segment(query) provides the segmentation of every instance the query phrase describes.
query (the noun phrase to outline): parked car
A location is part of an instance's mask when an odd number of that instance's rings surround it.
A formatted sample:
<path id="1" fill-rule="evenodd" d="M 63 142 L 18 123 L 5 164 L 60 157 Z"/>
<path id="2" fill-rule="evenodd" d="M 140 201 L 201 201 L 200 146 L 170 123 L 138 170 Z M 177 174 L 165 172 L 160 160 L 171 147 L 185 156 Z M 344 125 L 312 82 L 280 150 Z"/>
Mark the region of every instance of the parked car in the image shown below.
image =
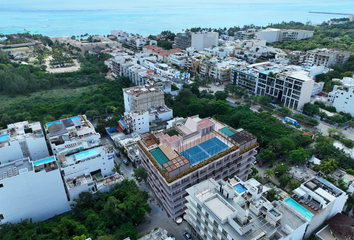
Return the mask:
<path id="1" fill-rule="evenodd" d="M 120 157 L 120 153 L 118 151 L 116 154 L 117 157 Z"/>
<path id="2" fill-rule="evenodd" d="M 183 232 L 183 236 L 188 240 L 192 240 L 192 239 L 191 235 L 187 232 Z"/>
<path id="3" fill-rule="evenodd" d="M 128 165 L 129 161 L 128 163 L 128 160 L 124 159 L 123 162 L 124 164 Z"/>

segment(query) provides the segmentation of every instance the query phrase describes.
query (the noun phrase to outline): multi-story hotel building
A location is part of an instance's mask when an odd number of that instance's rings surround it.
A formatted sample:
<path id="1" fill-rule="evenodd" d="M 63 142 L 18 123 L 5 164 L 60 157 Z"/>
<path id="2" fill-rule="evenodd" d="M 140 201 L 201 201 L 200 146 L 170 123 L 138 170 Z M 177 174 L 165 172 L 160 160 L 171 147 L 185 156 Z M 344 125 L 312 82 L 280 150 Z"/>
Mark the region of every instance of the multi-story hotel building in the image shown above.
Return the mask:
<path id="1" fill-rule="evenodd" d="M 198 117 L 188 118 L 183 126 L 178 126 L 168 129 L 161 133 L 155 135 L 148 133 L 141 135 L 141 141 L 138 141 L 142 165 L 149 171 L 148 183 L 151 187 L 171 218 L 176 218 L 184 213 L 187 193 L 185 189 L 209 178 L 222 179 L 227 177 L 236 175 L 241 179 L 246 180 L 248 176 L 252 171 L 251 169 L 256 151 L 255 149 L 258 145 L 256 137 L 252 134 L 242 129 L 236 130 L 232 129 L 213 119 L 201 119 Z"/>

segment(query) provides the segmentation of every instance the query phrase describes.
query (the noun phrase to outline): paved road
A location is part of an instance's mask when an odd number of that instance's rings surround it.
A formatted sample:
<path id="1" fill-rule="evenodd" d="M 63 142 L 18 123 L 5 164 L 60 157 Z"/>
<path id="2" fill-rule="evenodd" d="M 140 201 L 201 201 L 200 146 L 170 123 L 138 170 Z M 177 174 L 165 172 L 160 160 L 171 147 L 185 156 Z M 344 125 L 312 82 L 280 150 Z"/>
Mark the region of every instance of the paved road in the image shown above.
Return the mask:
<path id="1" fill-rule="evenodd" d="M 158 227 L 162 227 L 164 229 L 168 231 L 168 234 L 173 234 L 176 238 L 176 240 L 184 239 L 182 233 L 187 230 L 188 230 L 187 226 L 187 222 L 183 221 L 182 225 L 177 225 L 172 219 L 168 217 L 165 210 L 163 208 L 161 203 L 159 207 L 159 202 L 157 198 L 151 188 L 145 183 L 141 184 L 138 184 L 140 190 L 147 191 L 151 199 L 148 203 L 152 209 L 151 213 L 146 213 L 146 221 L 143 223 L 136 226 L 136 231 L 137 229 L 138 234 L 144 235 L 154 229 Z M 127 165 L 123 163 L 123 158 L 115 155 L 114 158 L 115 162 L 121 163 L 121 170 L 123 173 L 125 179 L 135 179 L 132 177 L 133 171 L 133 167 L 129 164 Z M 102 144 L 108 142 L 113 148 L 114 146 L 112 141 L 107 137 L 102 137 L 101 140 Z"/>

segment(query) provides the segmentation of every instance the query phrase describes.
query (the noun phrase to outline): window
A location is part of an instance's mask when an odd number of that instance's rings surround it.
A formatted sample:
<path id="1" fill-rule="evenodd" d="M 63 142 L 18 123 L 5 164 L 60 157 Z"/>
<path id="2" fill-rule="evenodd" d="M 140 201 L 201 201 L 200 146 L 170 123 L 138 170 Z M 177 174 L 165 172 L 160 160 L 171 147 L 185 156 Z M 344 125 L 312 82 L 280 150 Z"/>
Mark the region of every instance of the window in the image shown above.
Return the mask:
<path id="1" fill-rule="evenodd" d="M 197 203 L 197 208 L 200 210 L 202 210 L 201 206 L 198 204 Z"/>
<path id="2" fill-rule="evenodd" d="M 205 218 L 205 222 L 204 220 L 206 226 L 208 226 L 208 222 Z"/>
<path id="3" fill-rule="evenodd" d="M 214 220 L 214 224 L 217 228 L 218 227 L 218 223 Z"/>
<path id="4" fill-rule="evenodd" d="M 201 215 L 198 211 L 197 213 L 198 217 L 201 217 Z"/>
<path id="5" fill-rule="evenodd" d="M 209 218 L 209 214 L 206 212 L 205 214 L 206 218 Z"/>
<path id="6" fill-rule="evenodd" d="M 0 188 L 4 187 L 4 185 L 2 184 L 0 184 Z"/>
<path id="7" fill-rule="evenodd" d="M 213 231 L 217 236 L 217 231 L 214 227 L 213 230 Z"/>
<path id="8" fill-rule="evenodd" d="M 227 233 L 223 228 L 222 233 L 225 237 L 227 237 Z"/>
<path id="9" fill-rule="evenodd" d="M 0 214 L 0 220 L 3 220 L 4 218 L 3 214 Z"/>

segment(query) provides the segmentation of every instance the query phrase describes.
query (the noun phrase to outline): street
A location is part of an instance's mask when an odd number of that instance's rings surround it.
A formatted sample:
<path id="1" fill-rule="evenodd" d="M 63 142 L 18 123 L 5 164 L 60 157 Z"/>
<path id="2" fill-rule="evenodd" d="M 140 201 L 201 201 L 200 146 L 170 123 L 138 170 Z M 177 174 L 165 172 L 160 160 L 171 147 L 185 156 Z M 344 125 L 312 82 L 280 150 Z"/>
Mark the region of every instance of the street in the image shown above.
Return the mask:
<path id="1" fill-rule="evenodd" d="M 177 240 L 184 239 L 182 233 L 188 230 L 186 221 L 183 221 L 182 224 L 178 225 L 169 217 L 168 217 L 166 212 L 161 205 L 156 197 L 154 193 L 147 183 L 138 184 L 139 189 L 148 192 L 150 198 L 148 204 L 152 209 L 151 213 L 146 213 L 145 217 L 146 221 L 136 226 L 136 229 L 139 235 L 144 235 L 154 229 L 160 227 L 168 231 L 168 234 L 172 234 Z M 131 179 L 135 180 L 132 176 L 134 168 L 131 166 L 130 161 L 127 165 L 123 163 L 123 157 L 117 157 L 115 153 L 114 159 L 117 164 L 121 163 L 121 171 L 125 179 Z M 107 137 L 101 137 L 101 141 L 103 145 L 108 143 L 115 149 L 113 142 Z"/>

